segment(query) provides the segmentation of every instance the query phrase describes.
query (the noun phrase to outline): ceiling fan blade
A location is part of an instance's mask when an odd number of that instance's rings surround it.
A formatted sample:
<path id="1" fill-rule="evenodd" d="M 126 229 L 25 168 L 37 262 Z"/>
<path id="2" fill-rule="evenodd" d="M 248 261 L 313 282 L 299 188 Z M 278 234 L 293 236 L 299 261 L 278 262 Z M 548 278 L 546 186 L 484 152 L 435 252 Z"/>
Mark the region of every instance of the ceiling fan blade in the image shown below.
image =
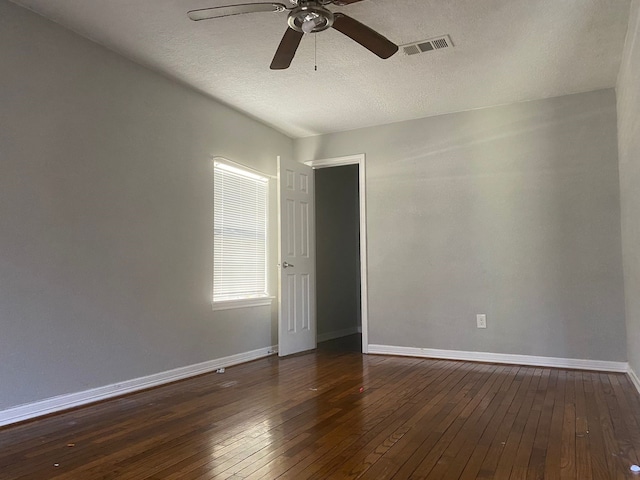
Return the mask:
<path id="1" fill-rule="evenodd" d="M 187 14 L 191 20 L 196 21 L 242 14 L 262 12 L 281 12 L 287 9 L 286 5 L 279 3 L 248 3 L 246 4 L 241 4 L 207 8 L 188 11 Z"/>
<path id="2" fill-rule="evenodd" d="M 399 50 L 398 46 L 393 43 L 383 36 L 369 27 L 344 14 L 336 13 L 334 16 L 333 28 L 339 31 L 349 37 L 381 58 L 386 59 L 395 54 Z"/>
<path id="3" fill-rule="evenodd" d="M 290 65 L 295 55 L 297 49 L 304 34 L 288 27 L 273 58 L 270 68 L 273 70 L 287 69 Z"/>
<path id="4" fill-rule="evenodd" d="M 348 5 L 362 1 L 363 0 L 332 0 L 332 3 L 337 6 L 343 6 Z"/>

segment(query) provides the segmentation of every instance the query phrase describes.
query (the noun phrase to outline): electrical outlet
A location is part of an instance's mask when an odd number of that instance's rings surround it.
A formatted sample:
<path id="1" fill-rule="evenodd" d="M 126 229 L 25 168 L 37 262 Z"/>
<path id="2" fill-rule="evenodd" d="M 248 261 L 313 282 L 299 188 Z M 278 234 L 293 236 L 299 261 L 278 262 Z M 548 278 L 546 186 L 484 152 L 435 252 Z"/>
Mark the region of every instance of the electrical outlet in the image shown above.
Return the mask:
<path id="1" fill-rule="evenodd" d="M 486 329 L 487 327 L 487 321 L 486 314 L 477 314 L 476 318 L 477 320 L 477 328 L 481 328 Z"/>

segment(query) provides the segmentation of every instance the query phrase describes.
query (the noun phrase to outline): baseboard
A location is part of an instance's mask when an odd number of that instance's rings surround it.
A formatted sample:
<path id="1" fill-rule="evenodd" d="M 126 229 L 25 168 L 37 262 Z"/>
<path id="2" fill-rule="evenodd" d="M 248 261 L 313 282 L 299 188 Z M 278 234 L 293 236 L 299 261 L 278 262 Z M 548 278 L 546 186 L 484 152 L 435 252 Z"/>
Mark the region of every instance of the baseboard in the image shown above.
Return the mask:
<path id="1" fill-rule="evenodd" d="M 358 333 L 361 333 L 361 327 L 352 327 L 340 330 L 321 334 L 317 334 L 317 342 L 322 342 L 331 340 Z"/>
<path id="2" fill-rule="evenodd" d="M 637 390 L 639 394 L 640 392 L 640 379 L 635 372 L 631 367 L 629 367 L 627 373 L 632 383 L 635 387 Z"/>
<path id="3" fill-rule="evenodd" d="M 629 370 L 627 362 L 620 362 L 565 358 L 549 357 L 481 352 L 474 352 L 451 350 L 444 350 L 424 348 L 405 347 L 382 345 L 369 345 L 368 354 L 376 354 L 406 356 L 482 362 L 511 364 L 549 367 L 627 373 Z"/>
<path id="4" fill-rule="evenodd" d="M 74 393 L 62 395 L 35 402 L 14 407 L 0 411 L 0 427 L 96 402 L 173 382 L 217 370 L 219 368 L 232 366 L 268 356 L 277 352 L 277 347 L 272 346 L 233 355 L 138 378 Z"/>

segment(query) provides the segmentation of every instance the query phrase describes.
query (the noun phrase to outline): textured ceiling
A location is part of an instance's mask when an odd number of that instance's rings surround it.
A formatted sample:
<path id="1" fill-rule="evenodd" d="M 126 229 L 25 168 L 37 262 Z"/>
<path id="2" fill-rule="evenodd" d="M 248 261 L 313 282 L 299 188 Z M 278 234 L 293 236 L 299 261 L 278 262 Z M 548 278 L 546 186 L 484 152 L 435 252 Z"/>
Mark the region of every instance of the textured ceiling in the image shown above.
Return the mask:
<path id="1" fill-rule="evenodd" d="M 615 86 L 629 14 L 629 0 L 368 0 L 346 7 L 334 7 L 377 30 L 399 45 L 449 33 L 456 48 L 408 57 L 400 52 L 388 60 L 381 60 L 334 29 L 317 34 L 317 57 L 318 71 L 314 71 L 314 36 L 305 36 L 290 69 L 272 72 L 268 67 L 286 26 L 286 14 L 259 13 L 198 22 L 189 21 L 186 10 L 250 1 L 241 0 L 13 0 L 18 3 L 132 59 L 176 79 L 257 118 L 295 138 L 489 106 L 538 99 Z"/>

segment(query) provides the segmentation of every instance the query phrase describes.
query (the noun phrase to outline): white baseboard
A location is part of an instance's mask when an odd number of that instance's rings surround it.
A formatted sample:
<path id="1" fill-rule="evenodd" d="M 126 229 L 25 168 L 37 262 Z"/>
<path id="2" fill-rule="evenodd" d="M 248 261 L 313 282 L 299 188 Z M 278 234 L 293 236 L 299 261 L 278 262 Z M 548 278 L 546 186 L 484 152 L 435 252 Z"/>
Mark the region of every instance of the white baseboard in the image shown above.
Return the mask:
<path id="1" fill-rule="evenodd" d="M 317 335 L 317 342 L 322 342 L 331 340 L 358 333 L 361 333 L 362 329 L 361 327 L 351 327 L 346 329 L 320 334 Z"/>
<path id="2" fill-rule="evenodd" d="M 80 406 L 173 382 L 217 370 L 219 368 L 232 366 L 268 356 L 277 352 L 277 346 L 272 346 L 237 354 L 146 376 L 70 394 L 61 395 L 32 403 L 21 405 L 0 411 L 0 426 L 7 425 Z"/>
<path id="3" fill-rule="evenodd" d="M 639 393 L 640 393 L 640 379 L 635 372 L 631 367 L 629 367 L 627 373 L 631 381 Z"/>
<path id="4" fill-rule="evenodd" d="M 474 352 L 451 350 L 444 350 L 425 348 L 404 347 L 383 345 L 369 345 L 368 354 L 376 354 L 406 356 L 482 362 L 511 364 L 548 367 L 628 373 L 629 369 L 627 362 L 621 362 L 579 359 L 536 356 L 482 352 Z"/>

